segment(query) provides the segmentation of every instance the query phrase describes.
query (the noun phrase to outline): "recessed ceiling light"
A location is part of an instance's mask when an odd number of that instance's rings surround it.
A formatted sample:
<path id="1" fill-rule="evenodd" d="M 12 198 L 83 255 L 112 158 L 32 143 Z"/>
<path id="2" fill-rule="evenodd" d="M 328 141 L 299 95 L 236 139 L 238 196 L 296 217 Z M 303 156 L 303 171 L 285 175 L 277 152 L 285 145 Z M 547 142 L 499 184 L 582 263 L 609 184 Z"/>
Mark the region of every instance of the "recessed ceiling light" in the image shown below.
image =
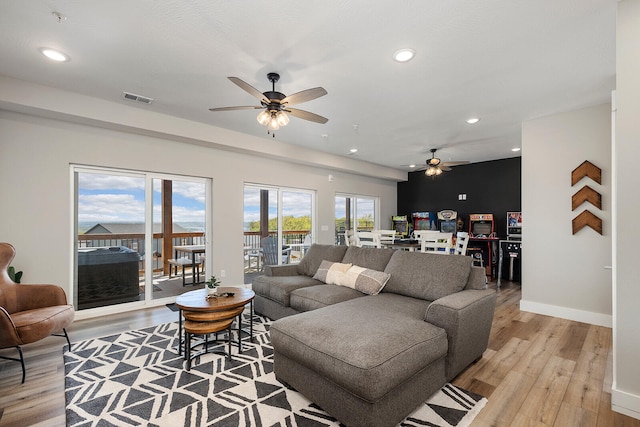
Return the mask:
<path id="1" fill-rule="evenodd" d="M 39 48 L 40 52 L 47 57 L 52 60 L 59 62 L 69 61 L 69 57 L 65 54 L 61 52 L 54 49 L 48 48 Z"/>
<path id="2" fill-rule="evenodd" d="M 520 151 L 521 149 L 518 147 L 514 147 L 516 148 L 512 148 L 511 151 L 516 152 Z"/>
<path id="3" fill-rule="evenodd" d="M 411 168 L 415 168 L 417 166 L 415 164 L 411 164 L 407 167 Z"/>
<path id="4" fill-rule="evenodd" d="M 359 151 L 358 150 L 357 148 L 352 148 L 351 150 L 350 148 L 350 153 L 353 154 Z"/>
<path id="5" fill-rule="evenodd" d="M 479 122 L 481 118 L 473 117 L 468 119 L 465 121 L 469 124 L 475 124 Z"/>
<path id="6" fill-rule="evenodd" d="M 415 55 L 415 51 L 412 49 L 400 49 L 393 54 L 393 59 L 398 62 L 407 62 L 411 60 Z"/>

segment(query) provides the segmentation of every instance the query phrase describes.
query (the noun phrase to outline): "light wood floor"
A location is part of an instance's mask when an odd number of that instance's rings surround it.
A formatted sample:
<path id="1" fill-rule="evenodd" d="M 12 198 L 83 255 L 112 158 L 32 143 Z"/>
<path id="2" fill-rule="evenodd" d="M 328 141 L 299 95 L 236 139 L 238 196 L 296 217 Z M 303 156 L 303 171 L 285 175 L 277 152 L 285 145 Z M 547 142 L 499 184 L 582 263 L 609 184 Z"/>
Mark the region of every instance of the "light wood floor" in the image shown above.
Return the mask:
<path id="1" fill-rule="evenodd" d="M 612 342 L 611 329 L 519 311 L 520 286 L 503 281 L 503 287 L 498 291 L 498 302 L 488 349 L 481 360 L 470 367 L 454 380 L 454 384 L 488 397 L 489 402 L 474 421 L 473 426 L 562 426 L 605 426 L 610 427 L 629 426 L 640 427 L 640 421 L 611 411 L 610 406 L 611 398 Z M 63 338 L 52 337 L 24 348 L 28 377 L 24 385 L 20 384 L 21 374 L 19 363 L 0 361 L 0 427 L 13 426 L 65 426 L 64 369 L 62 354 Z M 163 307 L 143 311 L 76 322 L 69 330 L 72 342 L 176 320 L 178 314 Z M 6 350 L 1 350 L 0 355 L 13 355 Z"/>

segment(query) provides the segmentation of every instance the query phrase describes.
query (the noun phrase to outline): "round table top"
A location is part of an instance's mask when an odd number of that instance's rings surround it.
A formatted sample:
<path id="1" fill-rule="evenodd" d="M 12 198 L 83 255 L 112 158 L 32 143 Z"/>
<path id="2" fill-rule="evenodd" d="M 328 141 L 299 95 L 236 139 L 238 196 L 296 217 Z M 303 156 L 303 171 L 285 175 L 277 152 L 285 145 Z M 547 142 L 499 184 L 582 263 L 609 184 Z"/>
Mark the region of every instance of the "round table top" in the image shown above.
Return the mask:
<path id="1" fill-rule="evenodd" d="M 255 295 L 254 291 L 245 288 L 235 287 L 225 287 L 221 286 L 217 289 L 218 293 L 233 292 L 235 296 L 229 297 L 214 297 L 206 298 L 207 294 L 207 290 L 203 288 L 185 293 L 180 295 L 176 298 L 176 304 L 180 309 L 190 311 L 210 311 L 225 310 L 245 305 L 254 299 Z"/>

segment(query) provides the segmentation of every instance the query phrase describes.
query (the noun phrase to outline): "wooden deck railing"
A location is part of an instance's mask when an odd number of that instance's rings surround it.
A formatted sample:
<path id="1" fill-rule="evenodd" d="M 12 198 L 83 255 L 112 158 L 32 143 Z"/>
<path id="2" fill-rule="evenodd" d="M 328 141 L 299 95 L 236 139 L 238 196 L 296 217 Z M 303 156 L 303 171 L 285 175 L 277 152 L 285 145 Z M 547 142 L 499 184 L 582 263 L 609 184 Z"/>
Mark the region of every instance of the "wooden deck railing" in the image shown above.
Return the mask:
<path id="1" fill-rule="evenodd" d="M 84 234 L 78 235 L 78 247 L 81 248 L 123 246 L 138 252 L 140 259 L 139 269 L 142 272 L 145 260 L 149 259 L 152 265 L 153 271 L 162 271 L 163 267 L 162 246 L 163 233 L 153 233 L 152 253 L 150 258 L 145 255 L 145 238 L 144 234 L 116 234 L 104 233 L 102 234 Z M 172 246 L 189 245 L 200 245 L 204 244 L 204 233 L 200 232 L 186 232 L 182 233 L 173 233 Z M 303 243 L 305 238 L 309 231 L 303 230 L 288 230 L 283 232 L 283 244 Z M 261 237 L 260 232 L 244 232 L 244 247 L 260 248 L 260 241 Z M 270 235 L 276 235 L 277 233 L 271 231 Z M 169 254 L 170 259 L 173 254 Z"/>

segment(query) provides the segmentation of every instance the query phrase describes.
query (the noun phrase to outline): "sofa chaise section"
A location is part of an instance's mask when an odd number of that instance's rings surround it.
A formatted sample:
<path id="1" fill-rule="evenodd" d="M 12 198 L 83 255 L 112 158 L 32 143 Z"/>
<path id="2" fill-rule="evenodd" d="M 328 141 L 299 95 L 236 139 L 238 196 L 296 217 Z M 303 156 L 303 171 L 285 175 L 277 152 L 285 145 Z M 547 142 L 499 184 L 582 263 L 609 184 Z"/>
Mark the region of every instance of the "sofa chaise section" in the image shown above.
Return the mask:
<path id="1" fill-rule="evenodd" d="M 443 329 L 424 322 L 423 317 L 428 303 L 415 300 L 410 308 L 398 295 L 381 294 L 374 296 L 353 299 L 339 304 L 281 319 L 273 323 L 270 331 L 272 343 L 277 352 L 274 361 L 274 369 L 278 379 L 290 385 L 343 423 L 349 426 L 366 426 L 395 425 L 414 409 L 445 382 L 445 358 L 447 351 L 447 337 Z"/>

